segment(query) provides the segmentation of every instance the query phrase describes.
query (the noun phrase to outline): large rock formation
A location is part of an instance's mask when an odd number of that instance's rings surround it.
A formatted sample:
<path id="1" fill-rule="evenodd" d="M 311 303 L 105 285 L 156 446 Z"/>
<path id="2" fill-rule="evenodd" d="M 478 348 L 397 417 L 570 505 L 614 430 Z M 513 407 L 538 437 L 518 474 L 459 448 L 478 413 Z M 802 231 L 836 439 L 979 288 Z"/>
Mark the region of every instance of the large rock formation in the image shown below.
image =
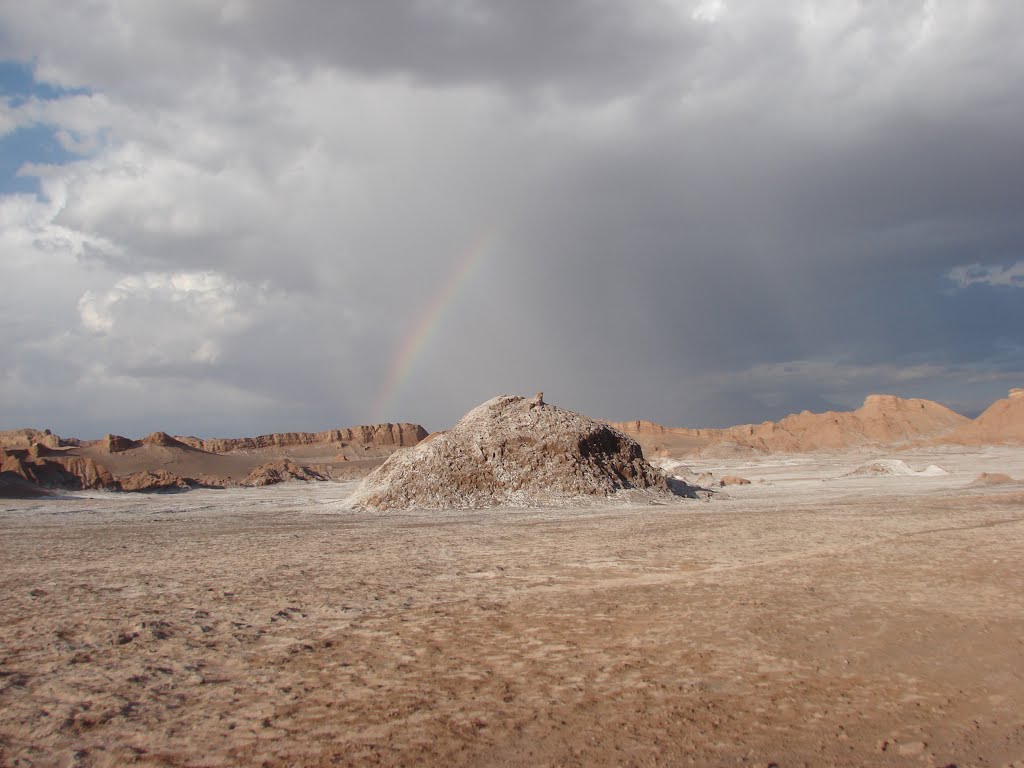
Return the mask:
<path id="1" fill-rule="evenodd" d="M 63 445 L 77 444 L 77 440 L 66 440 L 54 434 L 49 430 L 38 430 L 25 428 L 13 430 L 0 431 L 0 449 L 26 449 L 37 443 L 52 448 L 57 448 Z"/>
<path id="2" fill-rule="evenodd" d="M 378 509 L 427 509 L 565 505 L 595 497 L 605 497 L 627 490 L 643 490 L 660 499 L 670 495 L 666 477 L 644 460 L 639 444 L 605 423 L 544 403 L 541 397 L 500 396 L 482 404 L 465 415 L 454 428 L 412 448 L 395 453 L 360 484 L 350 502 L 355 507 Z"/>
<path id="3" fill-rule="evenodd" d="M 107 469 L 90 458 L 72 455 L 65 455 L 35 444 L 24 450 L 0 450 L 0 471 L 17 475 L 39 487 L 70 490 L 116 490 L 119 486 L 112 474 Z"/>

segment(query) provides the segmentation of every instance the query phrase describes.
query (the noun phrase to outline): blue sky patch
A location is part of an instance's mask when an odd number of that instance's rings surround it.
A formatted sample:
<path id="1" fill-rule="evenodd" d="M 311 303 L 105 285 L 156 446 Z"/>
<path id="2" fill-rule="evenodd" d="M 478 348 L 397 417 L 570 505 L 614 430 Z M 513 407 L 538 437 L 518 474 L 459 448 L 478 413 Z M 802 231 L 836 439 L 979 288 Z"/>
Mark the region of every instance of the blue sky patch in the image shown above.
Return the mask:
<path id="1" fill-rule="evenodd" d="M 7 99 L 13 106 L 17 106 L 32 97 L 45 100 L 52 100 L 71 95 L 88 94 L 90 90 L 83 88 L 66 88 L 49 83 L 37 81 L 34 74 L 34 68 L 32 63 L 14 60 L 0 60 L 0 95 Z"/>
<path id="2" fill-rule="evenodd" d="M 21 127 L 0 138 L 0 194 L 23 193 L 39 193 L 39 183 L 34 177 L 21 177 L 16 174 L 26 163 L 61 164 L 74 160 L 77 156 L 63 147 L 57 137 L 57 126 L 40 124 Z M 0 95 L 10 106 L 17 107 L 32 98 L 43 100 L 53 100 L 68 96 L 88 93 L 87 89 L 67 89 L 36 80 L 31 63 L 7 60 L 0 62 Z"/>

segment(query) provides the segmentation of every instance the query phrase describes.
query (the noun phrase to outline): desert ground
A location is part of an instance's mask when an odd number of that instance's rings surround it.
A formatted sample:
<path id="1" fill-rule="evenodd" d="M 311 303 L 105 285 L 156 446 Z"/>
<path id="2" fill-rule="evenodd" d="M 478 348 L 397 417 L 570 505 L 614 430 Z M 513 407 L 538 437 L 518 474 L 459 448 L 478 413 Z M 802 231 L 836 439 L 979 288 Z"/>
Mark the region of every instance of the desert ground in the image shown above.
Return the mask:
<path id="1" fill-rule="evenodd" d="M 345 508 L 354 483 L 329 482 L 146 495 L 83 493 L 37 500 L 0 501 L 0 766 L 478 765 L 1024 766 L 1024 449 L 958 446 L 896 453 L 858 453 L 691 460 L 693 470 L 749 478 L 709 501 L 683 499 L 666 505 L 430 512 L 359 512 Z M 916 470 L 937 464 L 942 475 L 845 475 L 877 458 L 899 459 Z M 1008 473 L 1015 483 L 971 486 L 979 472 Z"/>

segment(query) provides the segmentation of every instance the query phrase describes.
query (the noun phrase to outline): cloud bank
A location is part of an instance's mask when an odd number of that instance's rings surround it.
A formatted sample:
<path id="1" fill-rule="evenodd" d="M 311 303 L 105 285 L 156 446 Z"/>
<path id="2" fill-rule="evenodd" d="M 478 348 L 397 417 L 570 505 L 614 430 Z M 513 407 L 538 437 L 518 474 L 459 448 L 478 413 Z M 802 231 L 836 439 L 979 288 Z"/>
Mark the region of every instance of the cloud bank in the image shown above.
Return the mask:
<path id="1" fill-rule="evenodd" d="M 971 412 L 1001 394 L 1024 367 L 1024 304 L 1017 293 L 1024 242 L 1024 160 L 1017 135 L 1024 120 L 1024 8 L 1001 2 L 814 3 L 663 0 L 634 7 L 602 0 L 502 3 L 485 0 L 275 3 L 17 3 L 0 0 L 2 50 L 33 76 L 0 100 L 0 140 L 18 148 L 17 178 L 38 188 L 0 187 L 0 298 L 3 428 L 32 425 L 89 437 L 110 430 L 136 435 L 156 428 L 206 435 L 323 428 L 382 419 L 445 427 L 472 405 L 499 392 L 546 392 L 549 400 L 599 416 L 701 426 L 774 418 L 805 407 L 854 406 L 870 391 L 930 396 Z M 467 251 L 483 240 L 489 247 L 457 291 L 446 292 Z M 61 152 L 33 152 L 27 137 L 46 136 Z"/>

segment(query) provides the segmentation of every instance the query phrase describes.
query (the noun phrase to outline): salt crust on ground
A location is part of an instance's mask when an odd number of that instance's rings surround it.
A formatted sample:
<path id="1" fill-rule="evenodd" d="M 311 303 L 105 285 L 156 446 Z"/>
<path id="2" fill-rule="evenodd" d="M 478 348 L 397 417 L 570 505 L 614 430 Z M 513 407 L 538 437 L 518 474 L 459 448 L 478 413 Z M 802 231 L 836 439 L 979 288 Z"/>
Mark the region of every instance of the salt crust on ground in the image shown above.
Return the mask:
<path id="1" fill-rule="evenodd" d="M 352 484 L 295 484 L 144 496 L 91 492 L 38 500 L 0 500 L 0 586 L 0 764 L 105 766 L 582 765 L 606 768 L 623 765 L 1008 766 L 1024 762 L 1024 684 L 1014 670 L 1024 669 L 1024 574 L 1018 564 L 1024 537 L 1024 481 L 987 488 L 963 487 L 982 472 L 1024 477 L 1024 451 L 1003 448 L 936 448 L 902 455 L 910 466 L 942 465 L 947 476 L 839 476 L 876 456 L 865 453 L 731 459 L 696 466 L 718 477 L 737 473 L 755 481 L 704 504 L 364 513 L 343 508 Z"/>

